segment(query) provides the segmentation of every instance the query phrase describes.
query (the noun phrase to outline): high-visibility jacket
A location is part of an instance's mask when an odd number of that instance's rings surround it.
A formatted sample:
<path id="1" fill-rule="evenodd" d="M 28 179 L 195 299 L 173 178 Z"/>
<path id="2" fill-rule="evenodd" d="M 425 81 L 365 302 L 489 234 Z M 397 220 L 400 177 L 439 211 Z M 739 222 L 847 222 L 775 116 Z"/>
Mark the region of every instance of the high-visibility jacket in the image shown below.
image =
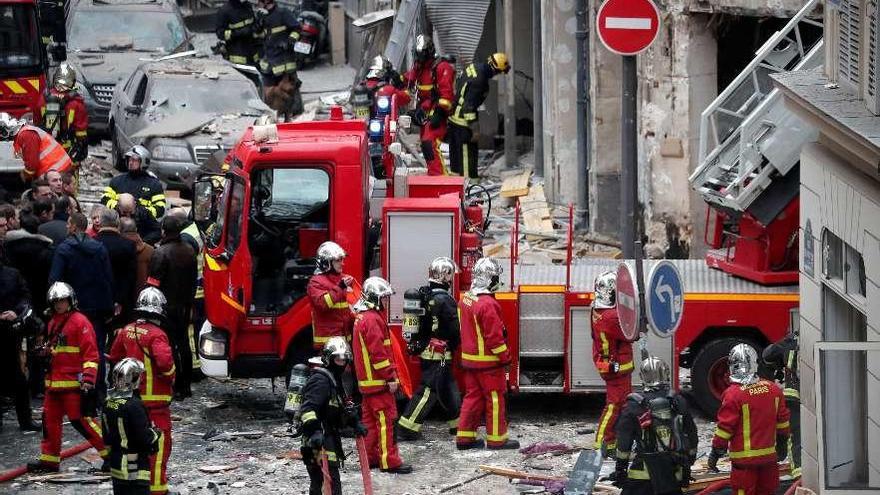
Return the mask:
<path id="1" fill-rule="evenodd" d="M 66 172 L 73 167 L 73 162 L 59 143 L 48 133 L 36 126 L 26 125 L 17 133 L 13 143 L 13 150 L 15 154 L 23 159 L 25 168 L 23 173 L 30 178 L 39 177 L 50 171 Z M 31 149 L 37 142 L 38 148 Z M 34 132 L 38 140 L 33 139 Z"/>
<path id="2" fill-rule="evenodd" d="M 365 395 L 378 393 L 386 391 L 389 383 L 398 381 L 396 369 L 392 356 L 391 340 L 389 331 L 384 318 L 379 311 L 372 309 L 357 314 L 355 318 L 352 348 L 355 366 L 355 371 L 361 393 Z"/>
<path id="3" fill-rule="evenodd" d="M 511 359 L 506 340 L 506 332 L 502 318 L 501 307 L 492 294 L 475 295 L 467 291 L 462 295 L 459 307 L 459 313 L 461 340 L 461 363 L 464 368 L 475 369 L 486 369 L 499 367 L 510 363 Z"/>
<path id="4" fill-rule="evenodd" d="M 172 388 L 175 374 L 175 369 L 172 349 L 166 334 L 160 327 L 145 320 L 137 320 L 119 330 L 113 343 L 109 357 L 111 362 L 116 363 L 128 357 L 142 361 L 145 369 L 139 389 L 141 399 L 147 408 L 164 407 L 170 404 L 173 392 Z"/>
<path id="5" fill-rule="evenodd" d="M 105 188 L 100 201 L 109 208 L 114 209 L 118 203 L 118 196 L 124 193 L 131 194 L 139 204 L 155 218 L 161 218 L 164 214 L 167 203 L 162 182 L 149 172 L 141 170 L 136 172 L 128 172 L 115 176 Z"/>
<path id="6" fill-rule="evenodd" d="M 224 41 L 226 45 L 227 59 L 231 62 L 237 64 L 253 65 L 257 63 L 257 51 L 258 45 L 255 35 L 255 17 L 253 8 L 249 2 L 237 0 L 229 0 L 217 11 L 216 28 L 215 33 L 219 39 Z"/>
<path id="7" fill-rule="evenodd" d="M 417 63 L 404 75 L 408 85 L 415 85 L 418 105 L 428 116 L 436 107 L 440 108 L 448 114 L 452 109 L 452 105 L 455 95 L 455 69 L 452 63 L 445 58 L 436 58 L 421 63 Z"/>
<path id="8" fill-rule="evenodd" d="M 99 356 L 95 333 L 92 325 L 86 316 L 79 312 L 73 310 L 63 314 L 54 314 L 47 325 L 49 350 L 51 354 L 50 369 L 45 381 L 46 390 L 78 390 L 82 383 L 95 384 L 98 370 Z"/>
<path id="9" fill-rule="evenodd" d="M 307 287 L 307 293 L 312 310 L 313 342 L 316 346 L 323 346 L 332 336 L 341 336 L 350 339 L 351 325 L 353 321 L 353 316 L 347 298 L 347 290 L 342 288 L 340 284 L 344 275 L 336 273 L 315 274 L 310 280 Z"/>
<path id="10" fill-rule="evenodd" d="M 299 31 L 300 25 L 295 14 L 290 10 L 277 4 L 263 17 L 262 22 L 263 32 L 259 34 L 264 36 L 263 47 L 259 68 L 263 73 L 278 77 L 286 73 L 294 73 L 298 67 L 297 61 L 298 57 L 291 47 L 300 37 Z"/>
<path id="11" fill-rule="evenodd" d="M 616 308 L 604 309 L 593 308 L 592 313 L 593 361 L 601 376 L 606 379 L 631 374 L 634 368 L 632 344 L 623 336 Z M 613 363 L 617 363 L 619 367 L 616 373 L 612 369 Z"/>
<path id="12" fill-rule="evenodd" d="M 489 89 L 489 81 L 495 76 L 495 72 L 487 63 L 477 63 L 468 65 L 459 81 L 455 99 L 454 109 L 449 117 L 449 121 L 459 126 L 466 127 L 477 120 L 477 111 L 487 97 Z"/>
<path id="13" fill-rule="evenodd" d="M 789 419 L 790 413 L 786 405 L 782 391 L 775 383 L 767 380 L 761 380 L 751 385 L 730 384 L 722 396 L 722 403 L 718 412 L 716 428 L 712 446 L 718 448 L 729 448 L 729 456 L 733 464 L 750 465 L 770 464 L 777 462 L 776 445 L 777 435 L 788 437 L 790 430 Z"/>

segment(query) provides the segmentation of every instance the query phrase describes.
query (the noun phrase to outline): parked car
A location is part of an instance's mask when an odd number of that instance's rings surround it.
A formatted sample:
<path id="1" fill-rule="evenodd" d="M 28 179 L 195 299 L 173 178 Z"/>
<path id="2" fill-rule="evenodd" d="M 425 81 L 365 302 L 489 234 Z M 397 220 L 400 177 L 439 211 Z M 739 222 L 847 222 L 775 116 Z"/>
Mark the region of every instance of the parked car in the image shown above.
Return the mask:
<path id="1" fill-rule="evenodd" d="M 118 85 L 113 97 L 110 119 L 113 155 L 117 168 L 124 169 L 122 156 L 129 147 L 140 143 L 152 152 L 151 170 L 172 189 L 184 189 L 192 179 L 196 170 L 218 151 L 231 149 L 244 130 L 262 116 L 274 117 L 274 112 L 259 98 L 259 91 L 255 84 L 232 65 L 222 60 L 190 57 L 144 63 L 122 84 Z"/>
<path id="2" fill-rule="evenodd" d="M 89 116 L 89 132 L 107 132 L 111 101 L 117 84 L 127 79 L 135 68 L 146 58 L 154 58 L 191 48 L 189 37 L 177 2 L 173 0 L 127 0 L 120 3 L 102 0 L 72 0 L 68 5 L 66 26 L 68 49 L 68 61 L 76 68 L 78 75 L 78 90 L 84 97 Z"/>

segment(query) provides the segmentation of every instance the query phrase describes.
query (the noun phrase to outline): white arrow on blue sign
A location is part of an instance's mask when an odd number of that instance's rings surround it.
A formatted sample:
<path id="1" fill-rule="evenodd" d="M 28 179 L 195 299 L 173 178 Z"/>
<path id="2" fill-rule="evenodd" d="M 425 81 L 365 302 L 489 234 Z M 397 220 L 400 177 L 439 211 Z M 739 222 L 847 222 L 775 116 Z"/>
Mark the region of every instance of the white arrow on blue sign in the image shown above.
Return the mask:
<path id="1" fill-rule="evenodd" d="M 680 274 L 675 266 L 667 261 L 660 261 L 653 266 L 648 276 L 646 309 L 648 324 L 652 331 L 661 338 L 667 338 L 672 336 L 680 325 L 683 314 L 684 302 L 683 298 L 684 292 Z"/>

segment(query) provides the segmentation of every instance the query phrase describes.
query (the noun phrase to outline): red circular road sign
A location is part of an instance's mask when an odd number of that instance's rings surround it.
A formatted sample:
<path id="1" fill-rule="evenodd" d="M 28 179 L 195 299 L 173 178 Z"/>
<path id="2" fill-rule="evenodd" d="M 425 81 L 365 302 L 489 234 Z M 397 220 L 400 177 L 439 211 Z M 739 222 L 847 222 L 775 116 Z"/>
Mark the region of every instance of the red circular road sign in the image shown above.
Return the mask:
<path id="1" fill-rule="evenodd" d="M 651 45 L 658 35 L 660 22 L 659 11 L 652 0 L 606 0 L 599 9 L 597 17 L 597 25 L 599 38 L 608 50 L 621 55 L 635 55 L 641 52 Z"/>
<path id="2" fill-rule="evenodd" d="M 640 311 L 638 294 L 635 281 L 635 275 L 632 268 L 625 263 L 620 263 L 617 270 L 616 287 L 617 311 L 622 333 L 630 341 L 634 341 L 638 339 L 639 329 Z"/>

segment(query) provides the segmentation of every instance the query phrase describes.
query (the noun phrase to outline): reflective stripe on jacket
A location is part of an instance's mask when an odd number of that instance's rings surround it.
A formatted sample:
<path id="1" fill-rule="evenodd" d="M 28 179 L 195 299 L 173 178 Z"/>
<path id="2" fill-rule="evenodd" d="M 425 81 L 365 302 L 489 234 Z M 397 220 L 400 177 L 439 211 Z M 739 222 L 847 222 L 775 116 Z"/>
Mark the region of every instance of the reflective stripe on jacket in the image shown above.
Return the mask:
<path id="1" fill-rule="evenodd" d="M 25 156 L 19 137 L 28 131 L 35 132 L 40 139 L 39 158 L 39 163 L 31 163 L 25 162 L 25 172 L 28 176 L 37 177 L 44 175 L 47 171 L 52 171 L 65 172 L 72 168 L 73 164 L 70 158 L 59 143 L 48 133 L 36 126 L 26 125 L 19 131 L 13 143 L 14 153 L 18 156 Z"/>
<path id="2" fill-rule="evenodd" d="M 632 373 L 634 368 L 632 345 L 623 335 L 618 317 L 616 308 L 604 309 L 594 308 L 591 312 L 591 322 L 593 346 L 593 361 L 602 378 L 611 378 Z M 613 362 L 619 363 L 619 370 L 615 373 L 611 368 Z"/>
<path id="3" fill-rule="evenodd" d="M 392 358 L 391 342 L 388 327 L 381 313 L 373 309 L 357 314 L 355 318 L 352 348 L 358 385 L 362 394 L 371 394 L 386 391 L 388 383 L 397 381 L 396 368 Z"/>
<path id="4" fill-rule="evenodd" d="M 469 291 L 462 295 L 459 307 L 459 319 L 461 335 L 461 360 L 463 368 L 478 369 L 494 368 L 508 364 L 511 360 L 506 341 L 505 330 L 502 318 L 500 305 L 491 294 L 472 295 Z"/>
<path id="5" fill-rule="evenodd" d="M 347 298 L 347 291 L 340 286 L 343 275 L 335 273 L 324 273 L 312 276 L 307 287 L 307 294 L 312 310 L 313 342 L 315 346 L 323 346 L 331 336 L 340 336 L 350 338 L 351 327 L 353 316 Z"/>
<path id="6" fill-rule="evenodd" d="M 47 325 L 51 356 L 50 369 L 45 381 L 45 385 L 48 390 L 78 390 L 83 382 L 94 384 L 97 376 L 99 359 L 98 349 L 94 329 L 86 316 L 74 310 L 64 314 L 54 314 Z"/>
<path id="7" fill-rule="evenodd" d="M 141 380 L 139 389 L 141 399 L 147 408 L 167 406 L 171 402 L 175 368 L 172 350 L 166 333 L 159 326 L 144 320 L 138 320 L 120 329 L 112 345 L 109 358 L 111 362 L 116 363 L 127 357 L 138 359 L 144 363 L 145 372 Z"/>
<path id="8" fill-rule="evenodd" d="M 712 443 L 712 447 L 725 448 L 729 446 L 729 457 L 734 464 L 752 465 L 773 463 L 777 462 L 776 447 L 777 435 L 788 436 L 790 428 L 789 421 L 790 413 L 786 405 L 782 391 L 776 384 L 767 380 L 760 380 L 754 384 L 748 385 L 731 384 L 722 396 L 722 403 L 717 416 L 717 425 Z"/>

